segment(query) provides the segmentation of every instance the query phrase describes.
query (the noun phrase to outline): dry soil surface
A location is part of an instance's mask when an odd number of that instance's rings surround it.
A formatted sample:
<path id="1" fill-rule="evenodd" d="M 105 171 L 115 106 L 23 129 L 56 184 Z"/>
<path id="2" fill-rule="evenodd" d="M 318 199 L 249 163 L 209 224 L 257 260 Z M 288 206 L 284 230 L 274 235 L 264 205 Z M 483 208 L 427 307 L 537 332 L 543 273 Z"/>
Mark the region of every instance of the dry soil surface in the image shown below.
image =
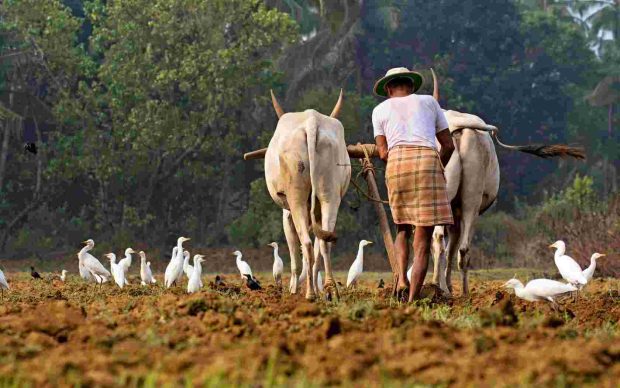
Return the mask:
<path id="1" fill-rule="evenodd" d="M 548 304 L 522 302 L 503 290 L 501 281 L 473 280 L 471 297 L 444 298 L 431 287 L 426 288 L 432 298 L 411 306 L 391 299 L 389 288 L 378 289 L 375 277 L 368 276 L 355 290 L 340 289 L 340 300 L 329 302 L 322 300 L 312 303 L 275 287 L 266 275 L 262 277 L 264 290 L 250 291 L 234 275 L 224 276 L 225 285 L 216 287 L 211 276 L 204 276 L 205 289 L 189 296 L 182 287 L 165 290 L 160 286 L 142 287 L 136 279 L 122 290 L 108 283 L 99 288 L 72 276 L 65 284 L 55 280 L 34 281 L 26 273 L 7 273 L 11 287 L 0 302 L 0 386 L 31 384 L 35 386 L 75 385 L 100 386 L 150 386 L 168 383 L 175 385 L 321 386 L 325 385 L 372 386 L 376 385 L 405 386 L 416 383 L 456 386 L 470 385 L 479 386 L 558 386 L 575 385 L 618 386 L 620 379 L 620 280 L 593 280 L 575 302 L 570 298 L 563 301 L 560 311 L 553 311 Z"/>

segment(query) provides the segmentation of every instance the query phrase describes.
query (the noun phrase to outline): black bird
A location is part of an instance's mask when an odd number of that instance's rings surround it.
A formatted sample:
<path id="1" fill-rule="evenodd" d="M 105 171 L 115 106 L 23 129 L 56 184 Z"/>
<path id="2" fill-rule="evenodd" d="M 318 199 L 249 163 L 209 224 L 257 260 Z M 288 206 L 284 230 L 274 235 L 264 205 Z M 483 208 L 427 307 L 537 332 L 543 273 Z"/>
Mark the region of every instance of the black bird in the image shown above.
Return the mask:
<path id="1" fill-rule="evenodd" d="M 29 152 L 36 155 L 37 153 L 37 149 L 36 144 L 31 142 L 28 142 L 24 144 L 24 152 Z"/>
<path id="2" fill-rule="evenodd" d="M 383 279 L 380 279 L 379 282 L 378 287 L 379 289 L 383 289 L 385 284 Z"/>
<path id="3" fill-rule="evenodd" d="M 250 275 L 248 274 L 243 275 L 246 277 L 246 286 L 251 290 L 258 290 L 262 289 L 262 288 L 258 282 Z"/>
<path id="4" fill-rule="evenodd" d="M 30 273 L 32 278 L 35 279 L 41 279 L 41 278 L 40 274 L 36 271 L 35 270 L 33 266 L 31 266 L 31 271 Z"/>
<path id="5" fill-rule="evenodd" d="M 218 275 L 216 275 L 215 279 L 215 283 L 214 283 L 216 287 L 224 287 L 225 285 L 225 284 L 222 278 Z"/>

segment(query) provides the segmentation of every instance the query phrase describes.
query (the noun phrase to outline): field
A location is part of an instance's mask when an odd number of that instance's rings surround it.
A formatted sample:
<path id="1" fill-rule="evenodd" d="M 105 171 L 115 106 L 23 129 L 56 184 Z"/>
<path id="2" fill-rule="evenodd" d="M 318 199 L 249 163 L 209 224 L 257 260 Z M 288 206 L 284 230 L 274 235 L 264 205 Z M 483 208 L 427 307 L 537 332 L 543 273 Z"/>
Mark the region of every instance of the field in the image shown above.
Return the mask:
<path id="1" fill-rule="evenodd" d="M 205 287 L 199 294 L 187 295 L 181 287 L 165 291 L 160 287 L 140 287 L 135 277 L 131 286 L 121 290 L 107 283 L 100 289 L 73 276 L 67 282 L 31 280 L 27 273 L 7 272 L 12 288 L 0 303 L 0 386 L 94 385 L 157 386 L 164 384 L 191 386 L 271 386 L 275 385 L 306 386 L 340 385 L 353 386 L 408 386 L 417 384 L 452 385 L 570 386 L 575 385 L 617 386 L 620 379 L 620 281 L 616 279 L 595 279 L 576 301 L 564 300 L 558 313 L 547 305 L 521 302 L 500 287 L 514 272 L 502 271 L 474 273 L 471 298 L 442 299 L 427 288 L 432 298 L 411 306 L 389 299 L 390 289 L 377 289 L 378 278 L 389 279 L 388 273 L 365 273 L 363 282 L 356 290 L 341 290 L 341 301 L 308 303 L 304 299 L 276 289 L 265 272 L 259 275 L 266 289 L 252 293 L 233 275 L 224 276 L 225 286 L 215 287 L 212 274 L 204 276 Z M 520 271 L 521 280 L 528 274 Z"/>

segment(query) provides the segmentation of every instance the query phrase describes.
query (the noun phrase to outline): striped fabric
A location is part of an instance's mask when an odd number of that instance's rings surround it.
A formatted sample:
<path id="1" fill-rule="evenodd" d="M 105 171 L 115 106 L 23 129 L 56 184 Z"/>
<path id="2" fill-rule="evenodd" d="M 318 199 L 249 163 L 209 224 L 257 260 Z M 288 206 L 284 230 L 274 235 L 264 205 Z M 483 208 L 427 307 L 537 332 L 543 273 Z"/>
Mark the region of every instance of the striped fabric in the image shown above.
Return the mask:
<path id="1" fill-rule="evenodd" d="M 386 184 L 388 191 L 389 201 L 393 219 L 396 224 L 408 224 L 420 226 L 429 226 L 453 224 L 452 214 L 446 191 L 446 183 L 439 157 L 436 151 L 430 148 L 417 146 L 396 146 L 389 151 L 386 175 Z"/>

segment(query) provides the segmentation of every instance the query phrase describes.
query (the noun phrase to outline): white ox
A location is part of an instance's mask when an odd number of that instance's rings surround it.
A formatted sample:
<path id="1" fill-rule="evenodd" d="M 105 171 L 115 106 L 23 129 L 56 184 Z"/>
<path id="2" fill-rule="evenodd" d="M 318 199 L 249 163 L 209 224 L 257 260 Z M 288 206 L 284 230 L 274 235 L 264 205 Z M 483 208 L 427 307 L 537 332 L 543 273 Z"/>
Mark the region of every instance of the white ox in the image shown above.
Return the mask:
<path id="1" fill-rule="evenodd" d="M 582 149 L 559 145 L 543 145 L 539 144 L 519 146 L 512 146 L 501 143 L 497 137 L 498 128 L 485 123 L 479 116 L 450 110 L 444 110 L 455 145 L 455 151 L 445 169 L 448 197 L 451 203 L 455 224 L 447 227 L 448 242 L 445 257 L 443 253 L 443 245 L 444 227 L 435 227 L 432 246 L 434 262 L 433 282 L 437 284 L 446 292 L 452 293 L 451 274 L 454 257 L 458 255 L 458 266 L 461 272 L 463 293 L 468 295 L 469 252 L 474 231 L 474 225 L 477 217 L 485 212 L 496 200 L 499 188 L 500 176 L 500 169 L 493 139 L 502 147 L 532 154 L 544 158 L 560 156 L 569 156 L 579 159 L 585 159 Z M 433 71 L 434 87 L 433 97 L 439 99 L 438 84 Z"/>
<path id="2" fill-rule="evenodd" d="M 272 92 L 272 102 L 279 119 L 276 129 L 265 155 L 265 174 L 267 187 L 271 197 L 283 210 L 283 225 L 291 259 L 291 274 L 290 293 L 297 293 L 297 262 L 300 244 L 303 258 L 308 268 L 313 268 L 314 260 L 313 249 L 310 233 L 311 227 L 317 239 L 326 272 L 325 291 L 331 295 L 331 290 L 338 292 L 331 268 L 331 243 L 337 238 L 334 232 L 340 203 L 347 190 L 351 175 L 350 159 L 347 152 L 343 126 L 337 118 L 342 104 L 342 90 L 339 99 L 330 116 L 324 115 L 314 110 L 307 110 L 303 112 L 284 113 Z M 307 271 L 306 284 L 306 299 L 315 299 L 313 271 Z"/>

